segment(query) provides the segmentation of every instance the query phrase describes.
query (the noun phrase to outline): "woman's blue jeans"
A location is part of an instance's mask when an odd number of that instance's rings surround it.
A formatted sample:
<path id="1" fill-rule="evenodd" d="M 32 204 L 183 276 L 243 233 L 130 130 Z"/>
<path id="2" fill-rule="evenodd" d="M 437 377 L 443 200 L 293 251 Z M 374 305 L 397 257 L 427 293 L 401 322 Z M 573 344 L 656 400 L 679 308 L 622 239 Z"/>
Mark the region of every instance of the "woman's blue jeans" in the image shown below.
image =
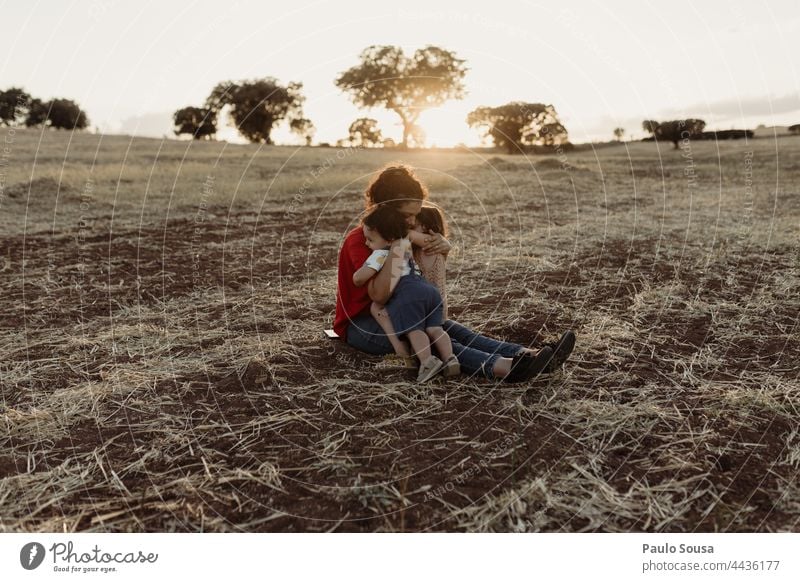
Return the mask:
<path id="1" fill-rule="evenodd" d="M 493 368 L 499 357 L 512 357 L 518 354 L 524 349 L 521 345 L 497 340 L 481 335 L 451 320 L 446 320 L 442 326 L 450 337 L 453 350 L 464 373 L 471 375 L 480 374 L 490 379 L 494 379 Z M 361 351 L 376 355 L 386 355 L 394 351 L 383 330 L 371 314 L 365 313 L 352 319 L 348 326 L 346 340 L 347 344 Z"/>

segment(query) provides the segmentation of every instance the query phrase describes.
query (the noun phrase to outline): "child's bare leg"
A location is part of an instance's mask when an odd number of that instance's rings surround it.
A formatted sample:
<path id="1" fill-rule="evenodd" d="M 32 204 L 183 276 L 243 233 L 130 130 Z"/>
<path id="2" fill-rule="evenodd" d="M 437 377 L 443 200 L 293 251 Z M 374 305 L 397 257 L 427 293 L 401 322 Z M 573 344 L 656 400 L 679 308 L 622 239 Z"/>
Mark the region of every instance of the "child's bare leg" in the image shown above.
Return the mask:
<path id="1" fill-rule="evenodd" d="M 421 330 L 411 330 L 407 335 L 413 350 L 421 363 L 425 362 L 431 355 L 431 346 L 427 333 Z"/>
<path id="2" fill-rule="evenodd" d="M 430 327 L 426 329 L 426 333 L 439 353 L 442 360 L 446 360 L 453 355 L 451 340 L 448 334 L 444 331 L 442 327 Z"/>
<path id="3" fill-rule="evenodd" d="M 390 319 L 382 304 L 373 302 L 370 309 L 371 313 L 386 334 L 396 354 L 407 358 L 411 355 L 407 343 L 399 339 L 396 334 Z"/>

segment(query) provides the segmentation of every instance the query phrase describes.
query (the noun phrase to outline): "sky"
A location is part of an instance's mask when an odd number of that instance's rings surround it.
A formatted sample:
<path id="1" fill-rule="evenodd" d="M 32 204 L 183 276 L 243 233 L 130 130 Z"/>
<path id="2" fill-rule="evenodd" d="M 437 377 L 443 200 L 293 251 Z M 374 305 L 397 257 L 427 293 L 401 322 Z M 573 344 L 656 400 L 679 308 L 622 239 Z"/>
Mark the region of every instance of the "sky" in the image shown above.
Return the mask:
<path id="1" fill-rule="evenodd" d="M 641 120 L 701 116 L 712 130 L 800 123 L 800 5 L 794 0 L 548 1 L 407 1 L 403 2 L 303 0 L 293 2 L 122 0 L 28 1 L 0 0 L 0 33 L 5 49 L 0 55 L 0 90 L 19 85 L 39 98 L 67 97 L 76 100 L 88 114 L 93 126 L 107 132 L 158 136 L 171 134 L 171 114 L 181 106 L 200 105 L 217 82 L 273 76 L 283 83 L 302 81 L 306 98 L 305 113 L 317 127 L 316 141 L 334 142 L 347 136 L 348 125 L 358 117 L 376 117 L 385 136 L 399 138 L 402 130 L 396 115 L 381 109 L 360 110 L 333 84 L 337 74 L 357 64 L 360 51 L 371 45 L 398 45 L 409 53 L 428 44 L 448 49 L 467 61 L 466 97 L 424 113 L 420 120 L 430 145 L 479 144 L 481 136 L 465 124 L 466 113 L 479 106 L 519 101 L 553 103 L 574 142 L 608 141 L 615 127 L 623 127 L 629 137 L 641 137 Z M 278 143 L 300 143 L 281 126 L 273 134 Z M 234 128 L 222 127 L 219 138 L 237 140 Z"/>

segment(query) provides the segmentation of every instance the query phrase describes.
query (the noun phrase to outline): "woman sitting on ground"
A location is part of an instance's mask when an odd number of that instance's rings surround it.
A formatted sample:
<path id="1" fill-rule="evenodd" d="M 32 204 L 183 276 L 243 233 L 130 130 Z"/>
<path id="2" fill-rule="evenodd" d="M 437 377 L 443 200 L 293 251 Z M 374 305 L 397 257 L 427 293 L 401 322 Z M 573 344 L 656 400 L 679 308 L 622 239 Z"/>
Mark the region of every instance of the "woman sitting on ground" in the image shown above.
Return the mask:
<path id="1" fill-rule="evenodd" d="M 362 287 L 354 285 L 353 275 L 364 263 L 372 252 L 367 246 L 363 228 L 359 225 L 348 233 L 339 253 L 338 282 L 334 331 L 351 346 L 365 352 L 378 355 L 390 354 L 394 351 L 390 340 L 370 311 L 372 302 L 387 304 L 392 294 L 392 280 L 402 271 L 403 249 L 400 240 L 392 242 L 383 268 Z M 489 379 L 501 379 L 506 382 L 520 382 L 530 380 L 541 372 L 552 372 L 562 365 L 574 347 L 575 337 L 571 331 L 566 332 L 556 344 L 535 350 L 517 344 L 496 340 L 474 332 L 452 320 L 446 320 L 442 326 L 451 339 L 452 349 L 458 360 L 462 371 L 468 374 L 479 374 Z M 409 167 L 400 165 L 384 168 L 368 187 L 366 193 L 367 212 L 379 205 L 389 205 L 404 217 L 409 227 L 413 227 L 428 195 L 426 188 Z M 427 235 L 422 251 L 425 255 L 448 254 L 451 245 L 443 235 L 436 233 Z"/>

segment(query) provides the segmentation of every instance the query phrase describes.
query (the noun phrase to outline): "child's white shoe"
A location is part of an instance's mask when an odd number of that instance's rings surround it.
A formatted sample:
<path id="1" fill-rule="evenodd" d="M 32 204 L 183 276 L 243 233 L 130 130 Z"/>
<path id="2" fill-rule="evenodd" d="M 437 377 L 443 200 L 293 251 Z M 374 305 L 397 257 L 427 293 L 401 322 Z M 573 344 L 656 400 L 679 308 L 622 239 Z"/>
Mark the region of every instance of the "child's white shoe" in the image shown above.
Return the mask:
<path id="1" fill-rule="evenodd" d="M 460 375 L 461 371 L 459 362 L 455 355 L 451 355 L 448 359 L 444 361 L 442 372 L 443 377 L 454 377 Z"/>
<path id="2" fill-rule="evenodd" d="M 442 370 L 444 363 L 437 357 L 432 355 L 422 363 L 419 369 L 417 380 L 420 383 L 426 382 L 432 378 Z"/>

